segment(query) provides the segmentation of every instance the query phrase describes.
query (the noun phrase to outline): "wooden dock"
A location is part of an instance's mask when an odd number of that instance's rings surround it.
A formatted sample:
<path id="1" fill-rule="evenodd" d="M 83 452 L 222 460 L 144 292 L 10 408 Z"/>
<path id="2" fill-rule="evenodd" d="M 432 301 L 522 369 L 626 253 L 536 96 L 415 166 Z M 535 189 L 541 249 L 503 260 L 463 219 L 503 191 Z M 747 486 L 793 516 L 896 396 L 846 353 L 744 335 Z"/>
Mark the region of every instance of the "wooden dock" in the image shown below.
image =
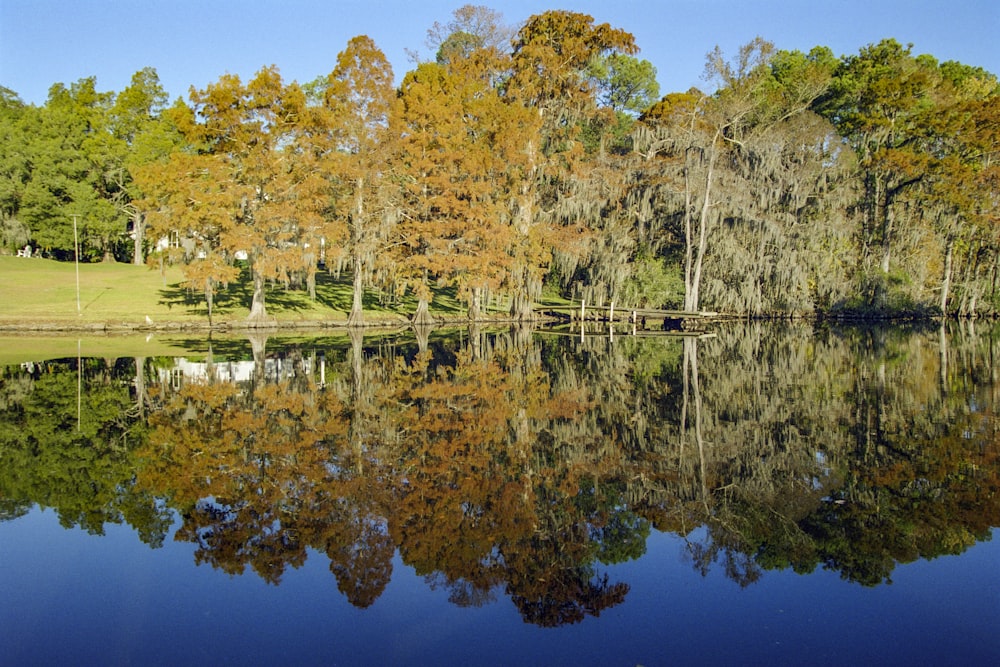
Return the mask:
<path id="1" fill-rule="evenodd" d="M 616 307 L 613 301 L 607 306 L 594 306 L 581 302 L 580 304 L 558 305 L 537 305 L 534 311 L 540 315 L 575 323 L 602 322 L 612 324 L 630 325 L 637 331 L 676 331 L 683 330 L 687 321 L 701 321 L 719 316 L 716 312 L 697 312 L 643 308 L 627 308 Z"/>

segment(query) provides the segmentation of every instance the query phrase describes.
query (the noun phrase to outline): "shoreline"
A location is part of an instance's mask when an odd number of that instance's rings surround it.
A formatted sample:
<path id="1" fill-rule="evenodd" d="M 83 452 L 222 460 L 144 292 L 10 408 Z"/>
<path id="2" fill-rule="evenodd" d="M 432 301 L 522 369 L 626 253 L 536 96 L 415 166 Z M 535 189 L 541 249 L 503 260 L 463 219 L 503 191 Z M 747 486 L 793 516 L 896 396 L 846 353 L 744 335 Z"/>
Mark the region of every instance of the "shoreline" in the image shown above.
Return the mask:
<path id="1" fill-rule="evenodd" d="M 145 323 L 102 321 L 74 322 L 70 321 L 19 322 L 0 320 L 0 334 L 66 333 L 121 334 L 133 334 L 167 332 L 184 332 L 203 333 L 236 332 L 371 329 L 406 328 L 417 326 L 407 317 L 401 316 L 367 318 L 362 325 L 350 325 L 346 319 L 277 320 L 273 319 L 262 322 L 252 322 L 245 320 L 226 320 L 214 323 L 176 320 Z M 509 317 L 497 318 L 485 318 L 473 321 L 463 317 L 432 316 L 433 321 L 427 326 L 452 326 L 509 324 L 516 322 Z M 547 322 L 549 318 L 540 318 L 535 322 Z"/>
<path id="2" fill-rule="evenodd" d="M 196 333 L 325 330 L 407 328 L 416 326 L 411 319 L 403 315 L 368 318 L 360 325 L 349 325 L 346 318 L 289 320 L 271 319 L 264 322 L 252 322 L 241 319 L 216 322 L 172 320 L 143 323 L 120 321 L 95 321 L 79 322 L 60 320 L 20 322 L 0 319 L 0 334 L 68 333 L 119 334 L 131 334 L 165 332 L 191 332 Z M 856 315 L 775 315 L 750 318 L 715 314 L 713 317 L 700 319 L 701 323 L 749 320 L 778 322 L 799 321 L 849 323 L 873 323 L 938 322 L 942 320 L 960 320 L 973 319 L 993 323 L 999 318 L 991 317 L 975 318 L 933 315 L 860 316 Z M 449 326 L 528 324 L 508 317 L 483 318 L 472 321 L 464 317 L 446 316 L 432 316 L 433 321 L 424 326 Z M 541 316 L 534 320 L 531 324 L 577 321 Z"/>

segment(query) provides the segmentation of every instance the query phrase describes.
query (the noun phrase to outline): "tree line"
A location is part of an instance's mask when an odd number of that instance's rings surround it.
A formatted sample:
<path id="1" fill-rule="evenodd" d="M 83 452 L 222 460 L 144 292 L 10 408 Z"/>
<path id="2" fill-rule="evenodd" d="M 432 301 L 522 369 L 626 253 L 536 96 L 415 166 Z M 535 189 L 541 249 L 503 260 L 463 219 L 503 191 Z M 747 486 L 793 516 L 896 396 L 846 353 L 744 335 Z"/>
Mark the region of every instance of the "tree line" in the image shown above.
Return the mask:
<path id="1" fill-rule="evenodd" d="M 267 287 L 314 290 L 318 270 L 332 271 L 354 285 L 350 323 L 363 324 L 365 292 L 416 296 L 415 322 L 426 321 L 435 289 L 451 287 L 465 299 L 470 319 L 484 318 L 487 305 L 502 302 L 512 319 L 531 319 L 532 305 L 545 290 L 592 303 L 716 310 L 741 315 L 993 315 L 999 306 L 1000 88 L 996 75 L 975 66 L 913 54 L 912 47 L 889 38 L 840 58 L 821 45 L 807 53 L 780 50 L 758 37 L 728 56 L 717 47 L 706 56 L 705 88 L 660 94 L 653 65 L 640 59 L 633 35 L 580 13 L 550 10 L 511 28 L 495 10 L 467 5 L 427 32 L 434 60 L 417 58 L 398 86 L 386 55 L 366 36 L 351 38 L 330 73 L 307 83 L 285 82 L 276 66 L 264 67 L 247 82 L 230 73 L 170 104 L 153 68 L 142 69 L 121 93 L 99 92 L 94 77 L 52 86 L 44 106 L 24 105 L 12 90 L 0 90 L 0 227 L 7 250 L 30 244 L 56 259 L 73 259 L 75 218 L 85 258 L 182 263 L 187 287 L 203 294 L 210 314 L 218 286 L 245 279 L 253 285 L 250 319 L 267 319 Z"/>

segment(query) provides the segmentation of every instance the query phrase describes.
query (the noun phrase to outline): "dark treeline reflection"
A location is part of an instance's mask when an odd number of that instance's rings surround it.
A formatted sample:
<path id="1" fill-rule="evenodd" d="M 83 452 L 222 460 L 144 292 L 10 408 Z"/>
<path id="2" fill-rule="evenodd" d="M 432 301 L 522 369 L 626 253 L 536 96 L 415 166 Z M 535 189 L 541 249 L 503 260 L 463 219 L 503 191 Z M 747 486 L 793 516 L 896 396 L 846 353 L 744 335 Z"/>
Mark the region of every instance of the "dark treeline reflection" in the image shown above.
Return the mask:
<path id="1" fill-rule="evenodd" d="M 310 557 L 326 557 L 338 590 L 358 608 L 373 604 L 391 579 L 394 554 L 460 606 L 477 605 L 508 595 L 528 622 L 549 626 L 575 622 L 624 601 L 630 584 L 609 577 L 608 565 L 642 557 L 651 529 L 684 535 L 688 561 L 701 573 L 717 568 L 743 586 L 770 570 L 829 568 L 864 586 L 889 582 L 896 564 L 963 551 L 1000 524 L 1000 447 L 997 436 L 996 334 L 967 324 L 935 328 L 823 328 L 750 324 L 719 328 L 714 337 L 575 337 L 517 331 L 403 339 L 361 337 L 297 345 L 259 338 L 245 344 L 206 341 L 187 358 L 63 359 L 3 369 L 0 385 L 0 519 L 14 520 L 35 505 L 55 509 L 64 525 L 100 534 L 108 523 L 127 523 L 153 548 L 174 530 L 174 539 L 192 543 L 196 561 L 235 574 L 251 571 L 272 584 Z"/>

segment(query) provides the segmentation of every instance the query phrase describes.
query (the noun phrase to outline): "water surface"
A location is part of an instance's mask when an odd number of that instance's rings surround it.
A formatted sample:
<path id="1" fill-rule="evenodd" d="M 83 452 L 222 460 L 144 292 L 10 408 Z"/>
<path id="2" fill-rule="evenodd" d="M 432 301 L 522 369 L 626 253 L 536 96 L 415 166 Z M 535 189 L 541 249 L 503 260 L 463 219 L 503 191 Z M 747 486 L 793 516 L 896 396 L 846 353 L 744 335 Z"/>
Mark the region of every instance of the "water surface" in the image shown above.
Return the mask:
<path id="1" fill-rule="evenodd" d="M 997 442 L 995 332 L 983 327 L 850 328 L 722 325 L 703 336 L 587 335 L 515 331 L 282 338 L 147 341 L 89 340 L 39 341 L 36 359 L 9 359 L 0 381 L 0 664 L 992 664 L 1000 655 L 1000 551 L 991 534 L 1000 521 L 1000 447 Z"/>

